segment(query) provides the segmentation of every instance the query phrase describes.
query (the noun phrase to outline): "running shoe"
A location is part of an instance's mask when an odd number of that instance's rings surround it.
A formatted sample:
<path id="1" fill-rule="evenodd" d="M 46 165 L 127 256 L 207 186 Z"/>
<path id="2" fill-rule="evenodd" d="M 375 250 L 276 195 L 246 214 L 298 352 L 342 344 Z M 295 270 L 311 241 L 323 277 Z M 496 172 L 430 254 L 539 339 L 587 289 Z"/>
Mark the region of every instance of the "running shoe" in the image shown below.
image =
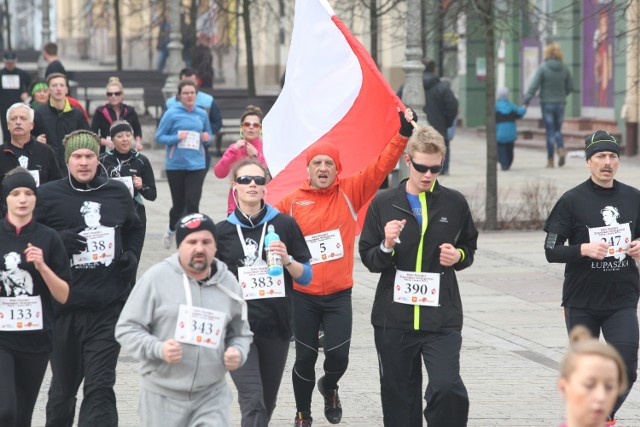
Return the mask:
<path id="1" fill-rule="evenodd" d="M 324 383 L 324 376 L 317 381 L 318 389 L 324 398 L 324 411 L 326 419 L 332 424 L 336 424 L 340 423 L 342 417 L 342 413 L 341 402 L 338 393 L 338 385 L 335 389 L 329 390 L 325 390 L 323 383 Z"/>
<path id="2" fill-rule="evenodd" d="M 170 230 L 169 226 L 165 232 L 162 239 L 165 249 L 170 249 L 173 243 L 174 239 L 175 231 Z"/>
<path id="3" fill-rule="evenodd" d="M 311 417 L 309 412 L 297 412 L 296 415 L 294 422 L 294 427 L 311 427 L 312 425 L 312 417 Z"/>

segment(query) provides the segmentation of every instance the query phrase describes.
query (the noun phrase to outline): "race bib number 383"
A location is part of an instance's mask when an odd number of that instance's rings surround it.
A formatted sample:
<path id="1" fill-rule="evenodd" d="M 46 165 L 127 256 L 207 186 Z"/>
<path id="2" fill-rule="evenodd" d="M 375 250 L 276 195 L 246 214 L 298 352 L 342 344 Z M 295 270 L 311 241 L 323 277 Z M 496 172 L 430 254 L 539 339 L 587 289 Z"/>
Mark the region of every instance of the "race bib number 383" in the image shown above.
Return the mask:
<path id="1" fill-rule="evenodd" d="M 440 274 L 436 273 L 410 272 L 397 270 L 394 282 L 394 302 L 411 305 L 430 306 L 439 307 L 440 281 Z"/>
<path id="2" fill-rule="evenodd" d="M 261 299 L 268 298 L 285 297 L 285 292 L 284 275 L 272 276 L 268 275 L 266 265 L 243 267 L 238 268 L 238 276 L 242 289 L 244 300 Z"/>
<path id="3" fill-rule="evenodd" d="M 41 330 L 43 326 L 42 306 L 40 296 L 34 296 L 32 297 L 12 297 L 0 298 L 0 331 L 26 331 Z"/>

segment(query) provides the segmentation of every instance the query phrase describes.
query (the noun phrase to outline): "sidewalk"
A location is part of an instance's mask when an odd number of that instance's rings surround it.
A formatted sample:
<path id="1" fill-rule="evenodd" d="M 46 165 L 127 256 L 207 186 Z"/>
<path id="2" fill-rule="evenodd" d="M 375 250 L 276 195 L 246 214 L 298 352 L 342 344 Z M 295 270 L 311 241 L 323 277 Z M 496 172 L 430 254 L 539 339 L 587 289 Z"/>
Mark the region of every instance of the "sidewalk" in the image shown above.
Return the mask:
<path id="1" fill-rule="evenodd" d="M 469 427 L 503 426 L 557 426 L 563 417 L 564 405 L 556 388 L 558 366 L 567 345 L 567 338 L 560 301 L 564 265 L 546 263 L 543 251 L 544 232 L 537 231 L 481 232 L 474 266 L 458 274 L 465 312 L 464 339 L 461 357 L 462 376 L 468 389 L 471 403 Z M 369 318 L 378 275 L 367 272 L 356 253 L 355 284 L 353 291 L 353 333 L 349 368 L 339 386 L 344 414 L 341 426 L 382 426 L 376 353 Z M 545 151 L 520 148 L 516 145 L 515 161 L 511 171 L 498 172 L 499 193 L 513 203 L 526 197 L 523 188 L 532 183 L 544 183 L 547 190 L 556 193 L 554 199 L 589 176 L 584 160 L 569 157 L 564 168 L 545 169 Z M 474 133 L 461 130 L 452 143 L 451 175 L 440 178 L 442 184 L 462 191 L 469 199 L 475 214 L 482 215 L 485 194 L 486 154 L 485 142 Z M 146 243 L 139 274 L 173 252 L 162 248 L 161 236 L 166 226 L 170 199 L 167 182 L 158 182 L 158 200 L 147 205 L 148 226 Z M 121 354 L 116 387 L 121 427 L 137 427 L 138 374 L 136 362 L 129 355 Z M 290 378 L 295 352 L 292 346 L 271 425 L 277 427 L 291 425 L 296 410 Z M 209 172 L 200 209 L 218 221 L 224 219 L 229 181 L 217 179 Z M 637 384 L 619 413 L 619 427 L 640 426 L 640 395 Z M 622 158 L 617 178 L 629 184 L 640 183 L 639 159 Z M 33 426 L 44 425 L 44 408 L 49 379 L 47 374 L 34 415 Z M 315 427 L 329 426 L 323 415 L 322 397 L 314 391 L 312 412 Z M 151 160 L 159 177 L 165 151 L 149 150 L 144 152 Z M 239 410 L 234 396 L 232 408 L 232 426 L 239 426 Z M 323 357 L 321 353 L 316 366 L 316 376 L 321 376 Z"/>

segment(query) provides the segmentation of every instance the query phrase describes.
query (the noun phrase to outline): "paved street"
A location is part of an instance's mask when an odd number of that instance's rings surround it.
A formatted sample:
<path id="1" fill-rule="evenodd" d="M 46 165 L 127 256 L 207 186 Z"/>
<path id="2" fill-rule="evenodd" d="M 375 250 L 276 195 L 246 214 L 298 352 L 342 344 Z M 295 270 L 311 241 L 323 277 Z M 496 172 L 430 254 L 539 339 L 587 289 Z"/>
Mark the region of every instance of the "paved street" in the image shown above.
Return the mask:
<path id="1" fill-rule="evenodd" d="M 563 403 L 555 386 L 559 364 L 567 342 L 560 302 L 563 266 L 547 264 L 543 251 L 543 231 L 522 231 L 480 232 L 475 265 L 458 274 L 465 312 L 462 357 L 462 375 L 469 392 L 471 403 L 469 426 L 477 427 L 498 426 L 556 426 L 563 417 Z M 353 294 L 354 329 L 349 368 L 339 386 L 344 413 L 342 426 L 382 426 L 376 354 L 369 317 L 378 276 L 367 272 L 356 254 L 355 283 Z M 513 168 L 498 175 L 503 218 L 510 219 L 522 207 L 527 213 L 537 208 L 534 202 L 551 194 L 553 202 L 567 189 L 586 179 L 589 173 L 582 158 L 569 157 L 565 168 L 545 169 L 546 158 L 544 150 L 517 148 Z M 475 216 L 483 217 L 486 167 L 486 143 L 471 131 L 460 131 L 452 143 L 451 175 L 440 178 L 442 184 L 462 191 L 469 199 Z M 161 236 L 166 226 L 170 199 L 167 182 L 158 182 L 158 201 L 147 204 L 148 226 L 147 237 L 139 274 L 171 253 L 162 247 Z M 137 426 L 138 381 L 137 364 L 129 355 L 121 354 L 116 388 L 121 427 Z M 218 221 L 224 218 L 229 181 L 217 179 L 209 172 L 200 209 Z M 292 346 L 272 423 L 273 427 L 291 425 L 295 411 L 290 372 L 295 353 Z M 637 385 L 619 413 L 619 426 L 640 426 L 640 393 Z M 640 160 L 623 158 L 618 176 L 621 181 L 634 185 L 640 182 Z M 44 408 L 48 386 L 48 375 L 35 411 L 34 426 L 44 425 Z M 314 426 L 329 426 L 323 415 L 321 396 L 316 391 L 313 403 Z M 144 152 L 150 157 L 159 177 L 164 151 L 151 149 Z M 232 407 L 233 426 L 239 426 L 239 410 L 235 401 Z M 321 376 L 322 354 L 315 373 Z"/>

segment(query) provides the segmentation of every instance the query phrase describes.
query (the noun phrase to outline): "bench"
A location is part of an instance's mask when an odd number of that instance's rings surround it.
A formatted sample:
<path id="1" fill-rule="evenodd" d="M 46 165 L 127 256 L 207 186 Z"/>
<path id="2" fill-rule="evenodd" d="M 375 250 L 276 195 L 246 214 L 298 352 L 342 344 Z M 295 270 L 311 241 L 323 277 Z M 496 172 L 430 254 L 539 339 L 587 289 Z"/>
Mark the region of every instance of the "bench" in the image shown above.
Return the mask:
<path id="1" fill-rule="evenodd" d="M 221 112 L 223 123 L 221 130 L 216 135 L 216 156 L 222 156 L 222 150 L 223 138 L 227 135 L 238 134 L 240 126 L 240 119 L 249 104 L 261 108 L 264 114 L 266 115 L 277 99 L 277 95 L 259 95 L 251 97 L 248 94 L 248 90 L 244 88 L 225 88 L 223 89 L 200 89 L 213 96 Z"/>
<path id="2" fill-rule="evenodd" d="M 69 71 L 69 79 L 76 82 L 76 97 L 84 101 L 86 111 L 92 115 L 91 103 L 96 100 L 101 104 L 106 103 L 105 89 L 109 78 L 113 76 L 118 77 L 126 92 L 125 101 L 138 101 L 144 104 L 144 115 L 148 115 L 158 118 L 164 105 L 164 97 L 162 90 L 167 78 L 166 74 L 153 70 L 125 70 L 121 71 L 109 70 L 107 71 Z"/>

